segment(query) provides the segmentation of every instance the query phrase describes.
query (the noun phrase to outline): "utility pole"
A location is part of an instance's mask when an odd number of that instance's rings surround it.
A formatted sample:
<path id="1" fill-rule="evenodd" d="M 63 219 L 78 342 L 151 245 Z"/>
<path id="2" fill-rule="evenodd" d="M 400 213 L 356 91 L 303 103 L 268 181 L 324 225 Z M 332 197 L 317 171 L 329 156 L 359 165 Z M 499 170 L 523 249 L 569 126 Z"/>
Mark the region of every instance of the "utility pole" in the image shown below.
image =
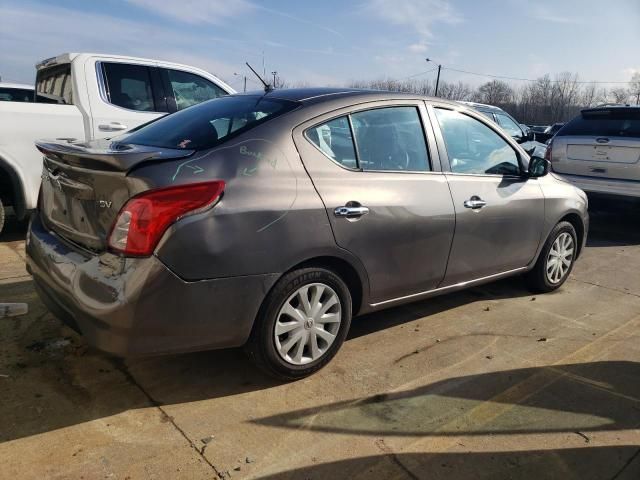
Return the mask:
<path id="1" fill-rule="evenodd" d="M 436 83 L 435 87 L 435 91 L 434 96 L 438 97 L 438 92 L 439 82 L 442 65 L 440 64 L 437 65 L 438 69 Z M 432 62 L 434 61 L 426 57 L 426 62 Z"/>
<path id="2" fill-rule="evenodd" d="M 271 72 L 273 76 L 273 88 L 275 89 L 277 87 L 276 82 L 276 77 L 278 72 L 276 71 L 272 71 L 274 72 Z"/>
<path id="3" fill-rule="evenodd" d="M 242 76 L 243 78 L 243 91 L 246 92 L 247 82 L 247 77 L 246 75 L 242 75 L 234 72 L 234 76 Z"/>

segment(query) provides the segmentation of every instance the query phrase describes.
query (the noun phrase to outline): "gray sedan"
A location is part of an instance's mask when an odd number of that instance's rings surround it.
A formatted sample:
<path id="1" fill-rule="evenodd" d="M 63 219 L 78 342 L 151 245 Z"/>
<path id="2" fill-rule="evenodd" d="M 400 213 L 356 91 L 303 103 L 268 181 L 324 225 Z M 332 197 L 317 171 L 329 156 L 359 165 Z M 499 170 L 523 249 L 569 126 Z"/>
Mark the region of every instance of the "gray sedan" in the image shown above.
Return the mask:
<path id="1" fill-rule="evenodd" d="M 415 95 L 343 89 L 300 89 L 262 92 L 220 98 L 171 114 L 117 138 L 90 143 L 38 142 L 44 157 L 43 184 L 37 212 L 33 215 L 27 238 L 27 265 L 40 296 L 52 311 L 98 348 L 122 356 L 154 354 L 243 346 L 256 363 L 270 374 L 287 379 L 301 378 L 318 370 L 334 356 L 346 337 L 353 316 L 523 273 L 534 290 L 548 292 L 563 285 L 584 245 L 588 228 L 587 199 L 582 191 L 548 173 L 546 160 L 530 156 L 499 127 L 478 112 L 459 104 Z"/>

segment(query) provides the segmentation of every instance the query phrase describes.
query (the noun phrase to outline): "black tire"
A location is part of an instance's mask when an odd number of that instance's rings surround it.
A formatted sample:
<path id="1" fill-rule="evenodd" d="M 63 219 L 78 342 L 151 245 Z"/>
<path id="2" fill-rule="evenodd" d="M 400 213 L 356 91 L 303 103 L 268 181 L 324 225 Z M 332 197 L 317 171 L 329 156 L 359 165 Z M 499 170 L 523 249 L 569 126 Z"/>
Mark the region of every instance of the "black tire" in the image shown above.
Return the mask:
<path id="1" fill-rule="evenodd" d="M 6 216 L 6 214 L 4 206 L 2 201 L 0 198 L 0 235 L 1 235 L 4 228 Z"/>
<path id="2" fill-rule="evenodd" d="M 249 340 L 245 346 L 245 350 L 252 361 L 263 371 L 269 375 L 281 380 L 291 381 L 306 377 L 316 372 L 325 366 L 335 355 L 343 343 L 350 327 L 352 312 L 352 302 L 349 290 L 344 281 L 332 271 L 318 267 L 309 267 L 300 269 L 287 273 L 279 280 L 265 299 L 256 320 Z M 278 315 L 285 302 L 299 289 L 306 284 L 320 283 L 329 286 L 338 296 L 340 303 L 341 321 L 334 340 L 321 357 L 309 363 L 302 365 L 296 365 L 283 359 L 277 350 L 274 334 Z"/>
<path id="3" fill-rule="evenodd" d="M 541 293 L 550 292 L 560 288 L 569 276 L 573 268 L 578 250 L 578 244 L 576 231 L 572 224 L 566 221 L 562 221 L 556 225 L 549 235 L 533 269 L 526 274 L 527 283 L 533 291 Z M 571 262 L 568 269 L 557 282 L 551 282 L 547 274 L 547 266 L 550 252 L 556 239 L 566 232 L 573 238 L 573 252 L 571 256 Z"/>

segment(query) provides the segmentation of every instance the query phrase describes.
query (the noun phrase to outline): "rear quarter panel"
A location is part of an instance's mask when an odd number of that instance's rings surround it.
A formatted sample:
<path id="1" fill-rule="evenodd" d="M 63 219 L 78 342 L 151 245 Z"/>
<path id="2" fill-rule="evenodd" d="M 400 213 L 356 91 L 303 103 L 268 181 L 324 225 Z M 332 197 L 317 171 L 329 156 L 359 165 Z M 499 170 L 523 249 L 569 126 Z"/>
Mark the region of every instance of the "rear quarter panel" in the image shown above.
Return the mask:
<path id="1" fill-rule="evenodd" d="M 327 255 L 339 250 L 335 243 L 323 205 L 302 165 L 287 128 L 281 128 L 277 118 L 220 147 L 182 161 L 146 166 L 131 173 L 146 185 L 162 186 L 218 179 L 224 180 L 226 185 L 223 197 L 213 209 L 178 221 L 166 232 L 155 253 L 170 269 L 185 280 L 197 280 L 224 277 L 284 272 L 298 263 L 313 257 Z"/>

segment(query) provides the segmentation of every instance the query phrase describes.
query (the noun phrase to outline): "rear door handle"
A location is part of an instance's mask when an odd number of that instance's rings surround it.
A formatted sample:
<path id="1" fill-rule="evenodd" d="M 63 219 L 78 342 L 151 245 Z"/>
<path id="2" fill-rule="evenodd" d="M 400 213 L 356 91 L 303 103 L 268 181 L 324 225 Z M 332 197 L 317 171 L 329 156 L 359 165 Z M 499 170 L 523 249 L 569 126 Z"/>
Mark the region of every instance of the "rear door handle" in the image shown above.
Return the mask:
<path id="1" fill-rule="evenodd" d="M 334 215 L 337 217 L 358 218 L 369 213 L 369 208 L 362 206 L 358 204 L 357 206 L 349 206 L 347 205 L 338 207 L 334 209 Z"/>
<path id="2" fill-rule="evenodd" d="M 101 124 L 97 127 L 101 131 L 105 131 L 110 132 L 127 130 L 125 129 L 129 128 L 125 125 L 119 122 L 112 122 L 108 124 Z"/>
<path id="3" fill-rule="evenodd" d="M 478 210 L 481 209 L 487 205 L 487 202 L 481 199 L 480 197 L 476 196 L 472 196 L 471 198 L 465 201 L 464 202 L 464 206 L 465 208 L 469 208 L 474 210 Z"/>

